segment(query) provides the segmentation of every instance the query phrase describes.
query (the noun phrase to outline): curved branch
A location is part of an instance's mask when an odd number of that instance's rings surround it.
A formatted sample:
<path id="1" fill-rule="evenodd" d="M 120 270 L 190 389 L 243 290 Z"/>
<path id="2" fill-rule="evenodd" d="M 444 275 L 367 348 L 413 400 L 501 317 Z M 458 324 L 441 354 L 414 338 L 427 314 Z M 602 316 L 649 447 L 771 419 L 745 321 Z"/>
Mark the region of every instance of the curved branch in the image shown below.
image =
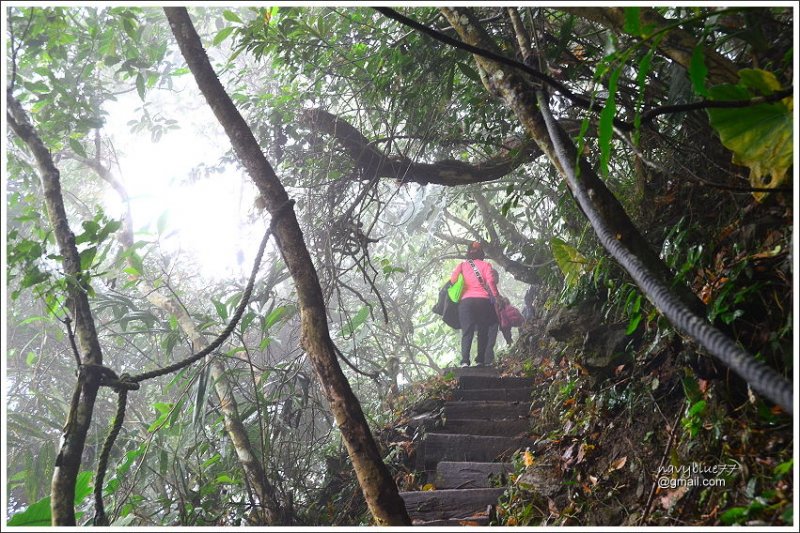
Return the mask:
<path id="1" fill-rule="evenodd" d="M 535 142 L 529 139 L 522 140 L 518 139 L 507 142 L 505 147 L 495 155 L 475 164 L 454 160 L 444 160 L 433 163 L 419 163 L 406 158 L 388 156 L 376 147 L 357 129 L 345 120 L 327 111 L 317 108 L 305 110 L 301 116 L 301 120 L 310 127 L 323 133 L 333 136 L 364 174 L 364 179 L 371 179 L 375 177 L 391 178 L 406 182 L 455 186 L 492 181 L 502 178 L 517 168 L 540 157 L 543 153 Z M 580 131 L 580 121 L 567 119 L 561 121 L 562 126 L 573 135 Z"/>

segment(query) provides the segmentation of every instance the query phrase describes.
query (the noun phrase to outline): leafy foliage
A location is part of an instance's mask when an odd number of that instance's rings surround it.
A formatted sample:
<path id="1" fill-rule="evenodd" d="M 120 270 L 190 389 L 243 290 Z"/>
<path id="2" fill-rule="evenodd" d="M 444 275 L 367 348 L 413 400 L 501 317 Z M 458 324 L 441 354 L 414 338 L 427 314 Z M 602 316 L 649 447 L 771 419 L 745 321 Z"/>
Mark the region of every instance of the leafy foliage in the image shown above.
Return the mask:
<path id="1" fill-rule="evenodd" d="M 192 8 L 191 13 L 220 77 L 297 204 L 295 209 L 313 256 L 338 348 L 363 374 L 344 368 L 369 420 L 381 428 L 425 394 L 441 400 L 452 384 L 444 378 L 418 389 L 419 382 L 454 362 L 459 338 L 429 310 L 467 241 L 482 240 L 501 271 L 501 291 L 517 303 L 530 294 L 529 312 L 545 318 L 563 306 L 594 302 L 596 312 L 642 342 L 598 383 L 569 351 L 535 352 L 547 342 L 530 331 L 508 353 L 522 353 L 516 370 L 539 377 L 543 432 L 556 446 L 569 502 L 540 500 L 520 482 L 501 506 L 504 525 L 602 523 L 617 499 L 636 505 L 632 471 L 649 472 L 671 432 L 658 413 L 680 415 L 672 461 L 687 461 L 701 453 L 747 465 L 751 476 L 733 475 L 725 492 L 699 492 L 695 509 L 678 493 L 663 494 L 665 501 L 687 505 L 686 514 L 657 503 L 649 523 L 662 525 L 690 515 L 698 524 L 791 523 L 791 464 L 782 417 L 736 382 L 713 382 L 694 376 L 690 351 L 615 263 L 606 257 L 555 171 L 543 158 L 531 159 L 496 181 L 452 188 L 376 178 L 334 139 L 300 119 L 308 108 L 321 108 L 348 122 L 391 162 L 475 164 L 522 150 L 523 130 L 511 112 L 486 86 L 472 56 L 404 28 L 365 7 Z M 554 91 L 552 101 L 566 127 L 582 122 L 579 147 L 674 273 L 674 284 L 690 287 L 707 306 L 708 315 L 775 368 L 789 368 L 792 359 L 791 202 L 781 193 L 729 196 L 691 176 L 730 186 L 784 187 L 792 159 L 793 98 L 754 106 L 661 115 L 643 128 L 641 114 L 659 106 L 768 96 L 788 84 L 792 12 L 784 8 L 623 7 L 621 28 L 605 28 L 580 11 L 530 6 L 519 11 L 548 74 L 604 108 L 586 112 Z M 198 123 L 200 101 L 161 11 L 154 7 L 12 7 L 7 13 L 9 80 L 57 162 L 107 365 L 121 373 L 168 365 L 194 349 L 176 317 L 153 307 L 139 290 L 146 281 L 155 293 L 178 301 L 204 336 L 221 331 L 242 295 L 240 278 L 210 279 L 183 248 L 170 246 L 172 216 L 133 209 L 133 243 L 122 244 L 124 211 L 107 198 L 119 196 L 87 163 L 99 163 L 130 183 L 142 177 L 138 168 L 124 166 L 110 104 L 128 97 L 133 117 L 120 123 L 155 146 L 199 132 L 224 145 L 210 125 Z M 342 454 L 341 440 L 298 335 L 302 309 L 280 257 L 271 256 L 234 336 L 215 356 L 225 370 L 215 378 L 199 364 L 130 395 L 129 419 L 114 451 L 104 493 L 118 512 L 116 525 L 248 525 L 251 497 L 213 391 L 216 379 L 229 381 L 242 424 L 285 512 L 294 525 L 368 525 L 368 517 Z M 12 135 L 8 144 L 8 362 L 9 508 L 14 524 L 43 525 L 49 521 L 48 486 L 74 374 L 74 358 L 62 325 L 65 287 L 30 157 Z M 218 177 L 240 179 L 235 153 L 227 152 L 218 161 L 175 172 L 174 180 L 198 188 Z M 515 58 L 517 45 L 502 8 L 474 6 L 474 13 L 504 55 Z M 385 449 L 399 484 L 418 489 L 422 482 L 406 464 L 413 430 Z M 95 456 L 113 405 L 101 394 L 86 456 Z M 741 79 L 736 85 L 711 85 L 717 54 L 733 64 Z M 442 31 L 447 24 L 434 7 L 413 7 L 403 12 Z M 622 438 L 630 438 L 643 459 L 623 452 L 594 468 Z M 544 458 L 523 453 L 513 458 L 519 478 Z M 683 65 L 665 49 L 683 34 Z M 629 139 L 613 128 L 614 119 L 635 125 Z M 264 223 L 255 207 L 242 225 Z M 646 22 L 657 15 L 666 21 L 661 30 Z M 748 167 L 751 178 L 743 180 L 735 164 Z M 171 211 L 191 203 L 176 196 Z M 218 220 L 226 216 L 215 209 L 205 215 Z"/>

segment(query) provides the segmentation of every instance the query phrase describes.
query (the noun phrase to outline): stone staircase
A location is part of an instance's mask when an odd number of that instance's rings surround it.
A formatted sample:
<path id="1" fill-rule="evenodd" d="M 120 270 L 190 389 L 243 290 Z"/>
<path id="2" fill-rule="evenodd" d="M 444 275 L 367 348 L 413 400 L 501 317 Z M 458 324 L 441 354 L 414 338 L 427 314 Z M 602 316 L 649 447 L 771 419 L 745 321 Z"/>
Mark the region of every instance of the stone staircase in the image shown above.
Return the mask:
<path id="1" fill-rule="evenodd" d="M 416 469 L 425 473 L 426 483 L 431 483 L 436 490 L 405 492 L 401 493 L 414 525 L 435 526 L 486 525 L 489 520 L 489 512 L 505 489 L 492 486 L 492 478 L 503 476 L 510 471 L 511 465 L 507 462 L 515 450 L 533 445 L 529 437 L 532 379 L 513 377 L 501 378 L 496 369 L 477 367 L 446 369 L 457 376 L 457 387 L 452 400 L 445 403 L 443 411 L 443 426 L 428 433 L 418 447 Z"/>

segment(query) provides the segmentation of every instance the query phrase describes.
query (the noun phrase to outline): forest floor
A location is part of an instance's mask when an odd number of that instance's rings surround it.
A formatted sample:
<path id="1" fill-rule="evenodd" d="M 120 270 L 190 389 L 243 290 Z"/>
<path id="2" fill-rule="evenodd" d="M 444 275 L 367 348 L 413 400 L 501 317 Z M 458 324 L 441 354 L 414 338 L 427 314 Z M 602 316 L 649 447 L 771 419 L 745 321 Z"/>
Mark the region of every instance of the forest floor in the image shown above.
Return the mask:
<path id="1" fill-rule="evenodd" d="M 785 525 L 792 524 L 792 424 L 789 416 L 738 390 L 735 382 L 699 378 L 683 362 L 680 344 L 669 338 L 647 347 L 648 358 L 643 348 L 623 362 L 614 361 L 610 368 L 587 367 L 584 350 L 547 337 L 549 317 L 528 323 L 511 349 L 501 355 L 495 366 L 500 376 L 524 376 L 532 380 L 527 446 L 521 446 L 512 454 L 498 459 L 511 464 L 507 475 L 496 477 L 494 485 L 506 489 L 488 515 L 488 525 L 660 526 Z M 409 390 L 395 400 L 405 406 L 396 420 L 382 431 L 381 439 L 400 491 L 437 491 L 435 482 L 416 457 L 427 434 L 440 428 L 445 406 L 459 386 L 457 376 L 447 372 Z M 484 522 L 464 521 L 469 526 Z"/>

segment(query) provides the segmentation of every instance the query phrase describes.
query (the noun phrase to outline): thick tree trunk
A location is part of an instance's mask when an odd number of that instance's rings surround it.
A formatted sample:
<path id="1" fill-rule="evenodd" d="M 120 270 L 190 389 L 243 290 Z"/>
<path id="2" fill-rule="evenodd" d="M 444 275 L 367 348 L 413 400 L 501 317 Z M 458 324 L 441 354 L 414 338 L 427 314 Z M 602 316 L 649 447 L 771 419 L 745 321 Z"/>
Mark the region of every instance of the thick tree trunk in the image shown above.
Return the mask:
<path id="1" fill-rule="evenodd" d="M 49 151 L 33 128 L 20 104 L 9 91 L 7 95 L 8 105 L 8 121 L 15 134 L 26 143 L 33 154 L 39 170 L 48 216 L 55 235 L 67 283 L 66 311 L 73 314 L 80 355 L 80 366 L 102 366 L 102 355 L 86 291 L 87 283 L 82 277 L 80 256 L 75 243 L 75 237 L 69 226 L 64 206 L 60 183 L 60 174 L 53 161 Z M 76 526 L 74 507 L 75 485 L 99 387 L 99 374 L 80 371 L 55 467 L 51 484 L 51 500 L 52 522 L 54 526 Z"/>
<path id="2" fill-rule="evenodd" d="M 277 221 L 274 235 L 285 262 L 296 284 L 300 309 L 302 333 L 301 342 L 315 369 L 342 435 L 359 482 L 370 510 L 379 525 L 410 525 L 410 520 L 392 477 L 382 460 L 359 403 L 339 365 L 329 333 L 324 301 L 319 281 L 293 210 L 287 210 Z M 165 8 L 166 15 L 181 50 L 205 98 L 226 132 L 239 159 L 254 181 L 268 210 L 273 216 L 277 216 L 289 200 L 287 193 L 262 151 L 246 122 L 238 111 L 216 76 L 185 8 Z"/>

